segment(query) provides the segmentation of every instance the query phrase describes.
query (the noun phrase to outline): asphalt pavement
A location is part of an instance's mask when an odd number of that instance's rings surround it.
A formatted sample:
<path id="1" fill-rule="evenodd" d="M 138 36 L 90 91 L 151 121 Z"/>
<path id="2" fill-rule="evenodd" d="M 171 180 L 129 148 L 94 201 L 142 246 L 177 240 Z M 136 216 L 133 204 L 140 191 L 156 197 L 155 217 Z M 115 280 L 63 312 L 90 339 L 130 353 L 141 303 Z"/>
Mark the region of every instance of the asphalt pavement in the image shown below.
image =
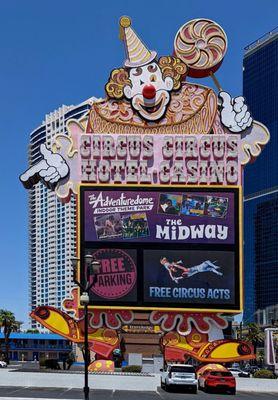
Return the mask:
<path id="1" fill-rule="evenodd" d="M 199 391 L 197 395 L 185 391 L 173 392 L 168 393 L 160 389 L 156 392 L 132 391 L 106 390 L 90 390 L 90 399 L 95 400 L 176 400 L 197 399 L 204 400 L 225 400 L 229 399 L 256 400 L 272 400 L 277 399 L 277 394 L 255 393 L 242 393 L 238 392 L 235 396 L 223 394 L 210 394 Z M 84 398 L 83 393 L 81 389 L 49 388 L 19 387 L 6 387 L 2 386 L 0 389 L 0 400 L 16 400 L 39 399 L 50 400 L 54 399 L 61 400 L 74 399 L 78 400 Z"/>

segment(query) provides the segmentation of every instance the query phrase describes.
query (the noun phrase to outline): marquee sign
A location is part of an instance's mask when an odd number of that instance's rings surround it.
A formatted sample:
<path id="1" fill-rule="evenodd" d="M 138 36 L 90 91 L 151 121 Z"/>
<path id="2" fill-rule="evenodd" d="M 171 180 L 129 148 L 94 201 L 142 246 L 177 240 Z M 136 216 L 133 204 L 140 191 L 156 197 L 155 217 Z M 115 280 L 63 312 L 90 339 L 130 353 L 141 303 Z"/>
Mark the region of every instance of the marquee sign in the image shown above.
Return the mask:
<path id="1" fill-rule="evenodd" d="M 94 260 L 98 260 L 101 265 L 100 272 L 90 294 L 91 302 L 94 308 L 111 306 L 110 308 L 124 307 L 136 309 L 196 309 L 208 310 L 212 308 L 236 312 L 240 310 L 242 301 L 241 290 L 242 236 L 241 227 L 238 222 L 241 215 L 241 193 L 239 187 L 229 186 L 199 187 L 189 186 L 143 186 L 139 193 L 135 185 L 124 186 L 118 185 L 97 188 L 84 184 L 80 189 L 79 205 L 80 247 L 81 258 L 86 254 L 91 254 Z M 81 263 L 81 279 L 85 268 Z"/>
<path id="2" fill-rule="evenodd" d="M 97 329 L 106 321 L 107 326 L 115 328 L 132 322 L 134 308 L 152 310 L 150 321 L 159 320 L 162 327 L 167 320 L 174 330 L 177 322 L 179 329 L 190 321 L 194 324 L 184 333 L 181 329 L 179 340 L 166 344 L 169 354 L 185 354 L 183 350 L 177 350 L 185 335 L 193 335 L 193 326 L 200 333 L 198 318 L 213 321 L 207 326 L 206 335 L 199 335 L 202 343 L 192 347 L 193 357 L 216 359 L 212 354 L 199 349 L 217 349 L 226 352 L 230 342 L 223 341 L 223 332 L 216 320 L 226 321 L 216 313 L 222 311 L 233 313 L 242 312 L 242 187 L 244 166 L 258 157 L 270 138 L 267 128 L 253 118 L 243 96 L 233 97 L 222 89 L 214 74 L 220 67 L 227 50 L 227 40 L 224 30 L 216 23 L 207 19 L 195 19 L 184 24 L 175 35 L 172 55 L 158 57 L 157 52 L 148 48 L 133 29 L 130 18 L 124 15 L 120 20 L 120 37 L 124 44 L 126 56 L 123 66 L 112 70 L 105 85 L 106 97 L 92 102 L 90 110 L 79 120 L 69 120 L 67 124 L 68 134 L 57 134 L 51 148 L 41 145 L 41 160 L 23 173 L 19 179 L 28 190 L 40 181 L 53 190 L 62 202 L 69 202 L 72 195 L 78 199 L 79 215 L 78 256 L 80 260 L 80 278 L 84 280 L 84 256 L 89 253 L 102 265 L 90 292 L 91 328 Z M 233 342 L 229 360 L 252 358 L 252 348 L 243 343 L 239 347 Z M 77 318 L 82 318 L 82 308 L 79 303 L 79 293 L 75 289 L 72 299 L 65 300 L 64 307 L 74 313 Z M 187 77 L 196 79 L 210 76 L 216 86 L 217 92 L 196 82 L 188 82 Z M 39 311 L 31 315 L 44 324 Z M 187 336 L 186 348 L 193 341 Z"/>

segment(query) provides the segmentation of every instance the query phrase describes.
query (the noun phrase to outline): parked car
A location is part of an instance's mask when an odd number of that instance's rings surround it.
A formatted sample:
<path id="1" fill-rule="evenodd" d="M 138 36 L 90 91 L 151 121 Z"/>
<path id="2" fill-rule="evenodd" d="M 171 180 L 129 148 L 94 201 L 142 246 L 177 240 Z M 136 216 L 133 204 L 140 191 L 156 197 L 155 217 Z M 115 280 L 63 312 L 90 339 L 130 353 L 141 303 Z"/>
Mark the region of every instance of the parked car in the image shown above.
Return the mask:
<path id="1" fill-rule="evenodd" d="M 248 364 L 246 366 L 242 368 L 242 371 L 247 372 L 251 375 L 252 375 L 257 371 L 263 368 L 256 365 L 252 365 Z"/>
<path id="2" fill-rule="evenodd" d="M 161 387 L 167 391 L 175 387 L 185 387 L 190 388 L 196 395 L 197 391 L 197 378 L 195 369 L 192 365 L 178 364 L 168 365 L 167 370 L 162 370 L 161 377 Z"/>
<path id="3" fill-rule="evenodd" d="M 7 367 L 7 363 L 3 361 L 0 361 L 0 368 L 6 368 Z"/>
<path id="4" fill-rule="evenodd" d="M 235 377 L 242 377 L 246 378 L 250 377 L 250 372 L 244 371 L 239 368 L 228 368 L 228 369 L 232 374 Z"/>
<path id="5" fill-rule="evenodd" d="M 252 376 L 255 372 L 260 370 L 261 368 L 257 366 L 250 366 L 248 373 L 249 371 Z"/>
<path id="6" fill-rule="evenodd" d="M 230 392 L 232 394 L 236 394 L 236 382 L 235 378 L 230 371 L 205 370 L 204 373 L 199 374 L 198 383 L 198 388 L 203 390 L 207 392 L 215 390 L 220 391 Z"/>

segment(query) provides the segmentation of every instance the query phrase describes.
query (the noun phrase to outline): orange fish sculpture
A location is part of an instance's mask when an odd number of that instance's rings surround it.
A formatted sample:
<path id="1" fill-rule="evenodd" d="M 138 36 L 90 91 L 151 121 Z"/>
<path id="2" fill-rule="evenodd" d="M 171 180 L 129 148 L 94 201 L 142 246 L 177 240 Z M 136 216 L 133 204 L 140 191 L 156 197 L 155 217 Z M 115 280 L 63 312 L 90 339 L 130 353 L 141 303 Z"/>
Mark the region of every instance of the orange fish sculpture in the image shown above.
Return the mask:
<path id="1" fill-rule="evenodd" d="M 210 362 L 235 362 L 241 360 L 247 360 L 254 359 L 255 357 L 252 345 L 244 341 L 240 341 L 235 339 L 224 339 L 214 340 L 210 342 L 207 334 L 200 333 L 193 327 L 190 334 L 186 336 L 181 335 L 175 331 L 166 333 L 162 339 L 162 344 L 164 348 L 165 362 L 176 361 L 183 362 L 191 357 L 203 363 Z"/>
<path id="2" fill-rule="evenodd" d="M 76 320 L 70 317 L 69 315 L 62 311 L 50 306 L 38 306 L 30 315 L 31 317 L 48 329 L 75 343 L 84 343 L 84 337 L 83 320 Z M 111 357 L 113 350 L 119 347 L 119 339 L 116 330 L 105 328 L 96 328 L 98 329 L 89 328 L 89 348 L 103 358 L 108 359 Z"/>

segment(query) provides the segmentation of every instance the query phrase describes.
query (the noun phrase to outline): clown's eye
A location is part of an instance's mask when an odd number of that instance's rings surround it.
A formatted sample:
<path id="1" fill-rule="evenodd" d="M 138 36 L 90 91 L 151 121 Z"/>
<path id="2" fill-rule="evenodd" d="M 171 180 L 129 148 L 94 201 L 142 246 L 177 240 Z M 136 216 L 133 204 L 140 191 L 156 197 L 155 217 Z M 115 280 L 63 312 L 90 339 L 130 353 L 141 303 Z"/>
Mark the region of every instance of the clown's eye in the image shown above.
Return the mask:
<path id="1" fill-rule="evenodd" d="M 135 76 L 138 76 L 142 74 L 142 68 L 141 67 L 137 67 L 135 71 L 134 73 L 133 71 L 133 75 Z"/>
<path id="2" fill-rule="evenodd" d="M 153 64 L 152 64 L 147 67 L 147 68 L 149 72 L 155 72 L 157 70 L 157 66 Z"/>

